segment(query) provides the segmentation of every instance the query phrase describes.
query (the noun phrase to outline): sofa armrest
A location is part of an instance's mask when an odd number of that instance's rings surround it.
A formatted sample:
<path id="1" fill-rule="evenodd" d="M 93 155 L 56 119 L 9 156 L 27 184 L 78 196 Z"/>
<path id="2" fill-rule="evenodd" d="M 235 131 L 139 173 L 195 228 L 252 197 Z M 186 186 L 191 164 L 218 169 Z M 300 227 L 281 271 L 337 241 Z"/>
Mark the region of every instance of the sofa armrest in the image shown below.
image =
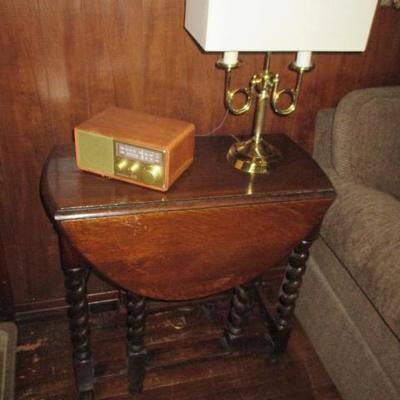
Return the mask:
<path id="1" fill-rule="evenodd" d="M 343 179 L 333 170 L 329 169 L 327 172 L 337 191 L 338 197 L 326 214 L 321 229 L 321 236 L 363 291 L 388 325 L 399 339 L 400 337 L 400 290 L 400 203 L 395 197 L 375 189 Z"/>
<path id="2" fill-rule="evenodd" d="M 315 127 L 314 152 L 314 158 L 319 164 L 323 169 L 328 168 L 333 168 L 332 157 L 332 139 L 333 125 L 335 113 L 335 108 L 320 110 L 317 115 Z"/>
<path id="3" fill-rule="evenodd" d="M 339 175 L 353 180 L 357 182 L 391 194 L 400 199 L 400 137 L 399 133 L 400 127 L 400 86 L 373 88 L 352 91 L 343 97 L 336 108 L 333 127 L 332 146 L 332 163 Z"/>

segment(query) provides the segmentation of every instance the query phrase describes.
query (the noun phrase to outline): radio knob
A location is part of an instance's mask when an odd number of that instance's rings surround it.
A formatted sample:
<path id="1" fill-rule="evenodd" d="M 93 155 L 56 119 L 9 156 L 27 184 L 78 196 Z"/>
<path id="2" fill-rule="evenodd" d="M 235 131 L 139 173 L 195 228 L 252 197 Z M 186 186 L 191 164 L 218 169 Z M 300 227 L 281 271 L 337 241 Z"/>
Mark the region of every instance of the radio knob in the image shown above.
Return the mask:
<path id="1" fill-rule="evenodd" d="M 141 163 L 137 161 L 133 162 L 129 168 L 130 173 L 133 175 L 137 175 L 137 174 L 141 167 Z"/>
<path id="2" fill-rule="evenodd" d="M 149 165 L 144 167 L 143 172 L 143 178 L 144 182 L 149 183 L 153 183 L 160 179 L 160 178 L 162 174 L 162 169 L 160 166 L 156 165 Z"/>
<path id="3" fill-rule="evenodd" d="M 117 168 L 119 171 L 123 171 L 128 165 L 128 160 L 124 159 L 119 162 L 118 161 Z"/>

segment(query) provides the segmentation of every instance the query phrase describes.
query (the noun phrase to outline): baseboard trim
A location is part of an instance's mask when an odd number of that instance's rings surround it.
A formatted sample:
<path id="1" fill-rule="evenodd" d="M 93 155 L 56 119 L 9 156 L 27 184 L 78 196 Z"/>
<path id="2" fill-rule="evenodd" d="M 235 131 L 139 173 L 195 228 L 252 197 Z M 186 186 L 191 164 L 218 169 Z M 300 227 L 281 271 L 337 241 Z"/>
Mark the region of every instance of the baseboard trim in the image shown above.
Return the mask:
<path id="1" fill-rule="evenodd" d="M 58 298 L 60 299 L 47 300 L 47 301 L 23 304 L 17 305 L 15 311 L 16 321 L 24 321 L 57 315 L 67 310 L 68 306 L 64 298 Z M 117 290 L 113 290 L 107 292 L 88 294 L 88 299 L 91 311 L 97 311 L 115 308 L 120 303 L 120 292 Z"/>

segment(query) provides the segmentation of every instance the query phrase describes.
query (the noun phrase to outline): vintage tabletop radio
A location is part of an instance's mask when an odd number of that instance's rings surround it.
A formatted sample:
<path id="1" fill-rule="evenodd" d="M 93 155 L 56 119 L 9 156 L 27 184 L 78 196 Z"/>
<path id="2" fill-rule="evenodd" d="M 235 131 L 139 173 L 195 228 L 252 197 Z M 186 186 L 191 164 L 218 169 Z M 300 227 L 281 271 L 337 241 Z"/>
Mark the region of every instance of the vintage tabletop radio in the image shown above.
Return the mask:
<path id="1" fill-rule="evenodd" d="M 115 107 L 106 110 L 74 128 L 77 166 L 82 170 L 165 192 L 193 161 L 194 136 L 194 125 L 184 121 L 166 118 Z"/>

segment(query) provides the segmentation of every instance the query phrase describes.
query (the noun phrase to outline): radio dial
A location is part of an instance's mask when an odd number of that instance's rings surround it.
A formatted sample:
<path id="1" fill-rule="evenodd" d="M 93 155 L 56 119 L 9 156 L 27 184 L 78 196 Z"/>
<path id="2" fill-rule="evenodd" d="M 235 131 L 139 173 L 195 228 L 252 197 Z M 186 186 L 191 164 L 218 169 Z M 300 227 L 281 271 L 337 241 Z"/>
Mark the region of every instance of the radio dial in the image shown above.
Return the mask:
<path id="1" fill-rule="evenodd" d="M 160 178 L 162 173 L 162 169 L 160 166 L 156 165 L 149 165 L 144 167 L 143 172 L 143 178 L 145 182 L 151 183 L 155 182 Z"/>
<path id="2" fill-rule="evenodd" d="M 129 168 L 130 173 L 133 175 L 137 175 L 141 167 L 141 163 L 137 161 L 133 162 L 131 166 Z"/>
<path id="3" fill-rule="evenodd" d="M 124 159 L 119 162 L 118 161 L 117 168 L 119 171 L 123 171 L 128 165 L 128 160 Z"/>

